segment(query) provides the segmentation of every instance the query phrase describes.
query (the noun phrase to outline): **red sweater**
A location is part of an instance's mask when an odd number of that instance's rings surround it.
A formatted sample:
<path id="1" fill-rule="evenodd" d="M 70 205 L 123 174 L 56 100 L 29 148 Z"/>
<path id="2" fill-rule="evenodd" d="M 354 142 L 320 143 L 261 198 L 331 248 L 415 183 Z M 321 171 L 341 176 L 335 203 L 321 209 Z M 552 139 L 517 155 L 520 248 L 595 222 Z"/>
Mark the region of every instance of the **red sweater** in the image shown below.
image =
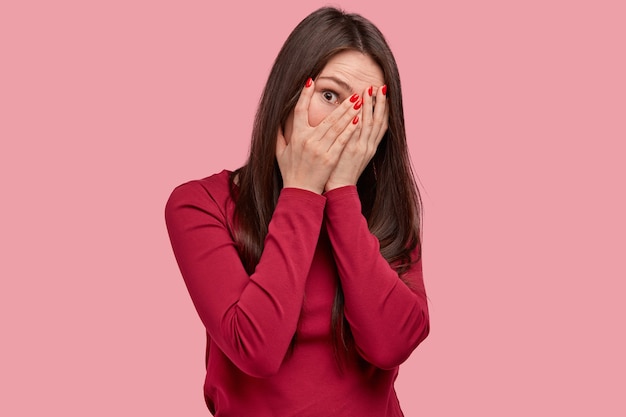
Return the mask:
<path id="1" fill-rule="evenodd" d="M 399 366 L 428 334 L 429 320 L 420 261 L 402 278 L 411 283 L 412 291 L 398 276 L 381 255 L 377 238 L 371 234 L 363 217 L 356 186 L 345 186 L 320 195 L 297 188 L 282 188 L 269 228 L 261 258 L 253 274 L 247 274 L 240 260 L 231 232 L 234 204 L 229 193 L 228 170 L 204 179 L 185 183 L 173 191 L 166 205 L 166 221 L 174 253 L 190 295 L 207 332 L 207 370 L 204 391 L 210 411 L 218 417 L 313 416 L 397 417 L 403 416 L 393 387 Z M 344 313 L 353 335 L 355 347 L 337 363 L 331 338 L 331 311 L 337 285 L 340 280 L 345 299 Z M 290 349 L 295 333 L 297 342 Z"/>

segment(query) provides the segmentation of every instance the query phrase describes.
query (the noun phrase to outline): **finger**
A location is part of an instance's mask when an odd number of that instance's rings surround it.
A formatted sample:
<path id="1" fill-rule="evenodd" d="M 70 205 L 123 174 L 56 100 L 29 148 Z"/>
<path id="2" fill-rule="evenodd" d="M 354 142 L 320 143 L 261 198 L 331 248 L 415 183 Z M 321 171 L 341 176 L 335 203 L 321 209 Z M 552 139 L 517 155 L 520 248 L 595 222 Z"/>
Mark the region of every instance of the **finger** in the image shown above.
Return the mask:
<path id="1" fill-rule="evenodd" d="M 353 96 L 345 100 L 329 115 L 320 123 L 316 129 L 320 137 L 320 141 L 324 142 L 328 149 L 336 139 L 352 124 L 356 125 L 358 123 L 354 123 L 355 117 L 361 113 L 362 105 L 363 104 L 362 99 L 358 94 L 354 94 Z"/>
<path id="2" fill-rule="evenodd" d="M 359 139 L 364 138 L 362 139 L 368 140 L 371 133 L 372 132 L 374 115 L 373 114 L 374 109 L 373 96 L 373 86 L 370 86 L 365 92 L 363 96 L 364 100 L 362 113 L 361 118 L 361 126 Z"/>
<path id="3" fill-rule="evenodd" d="M 348 125 L 344 129 L 332 142 L 328 141 L 328 151 L 332 157 L 339 157 L 346 145 L 350 140 L 357 139 L 360 133 L 361 126 L 360 115 L 355 115 Z"/>
<path id="4" fill-rule="evenodd" d="M 309 126 L 308 119 L 308 111 L 311 100 L 315 89 L 314 86 L 314 81 L 310 78 L 308 78 L 301 92 L 298 100 L 294 109 L 294 126 L 300 127 L 300 128 Z"/>
<path id="5" fill-rule="evenodd" d="M 379 88 L 376 94 L 376 106 L 374 107 L 371 139 L 377 147 L 387 129 L 388 124 L 389 110 L 387 103 L 386 86 Z"/>
<path id="6" fill-rule="evenodd" d="M 355 117 L 359 117 L 359 118 L 355 124 L 356 128 L 350 136 L 347 143 L 351 141 L 358 141 L 361 136 L 361 134 L 363 127 L 363 123 L 361 119 L 363 113 L 361 113 L 361 115 Z M 354 119 L 353 122 L 354 124 Z"/>
<path id="7" fill-rule="evenodd" d="M 383 118 L 381 130 L 379 133 L 380 138 L 379 136 L 378 143 L 382 139 L 383 135 L 387 132 L 389 123 L 389 116 L 390 110 L 388 105 L 386 105 L 385 112 Z"/>
<path id="8" fill-rule="evenodd" d="M 388 103 L 386 103 L 385 110 L 384 114 L 382 118 L 382 122 L 380 130 L 378 133 L 376 141 L 376 146 L 379 146 L 378 145 L 387 131 L 388 130 L 389 120 L 389 115 L 390 109 Z"/>

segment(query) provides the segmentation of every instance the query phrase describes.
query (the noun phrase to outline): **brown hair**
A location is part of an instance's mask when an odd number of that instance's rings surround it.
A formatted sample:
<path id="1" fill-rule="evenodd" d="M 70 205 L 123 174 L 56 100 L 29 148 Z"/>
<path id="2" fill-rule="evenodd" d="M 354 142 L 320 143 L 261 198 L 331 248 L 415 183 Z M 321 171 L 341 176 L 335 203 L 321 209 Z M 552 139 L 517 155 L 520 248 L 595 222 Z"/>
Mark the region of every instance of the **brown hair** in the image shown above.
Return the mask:
<path id="1" fill-rule="evenodd" d="M 380 242 L 380 252 L 401 276 L 416 259 L 411 259 L 410 254 L 420 243 L 421 204 L 418 189 L 415 182 L 407 147 L 399 73 L 392 53 L 382 33 L 368 20 L 357 14 L 347 14 L 335 8 L 325 7 L 315 11 L 300 22 L 286 40 L 275 61 L 260 100 L 254 123 L 248 160 L 244 166 L 232 173 L 231 184 L 235 201 L 235 236 L 245 268 L 252 275 L 263 250 L 263 244 L 282 184 L 281 174 L 275 158 L 277 133 L 295 106 L 302 88 L 308 77 L 316 78 L 332 56 L 346 50 L 355 50 L 370 56 L 382 69 L 385 82 L 388 87 L 389 125 L 375 155 L 360 177 L 357 186 L 363 212 L 371 232 Z M 352 339 L 343 312 L 343 294 L 339 284 L 333 308 L 332 323 L 336 349 L 340 341 L 346 348 Z M 238 188 L 233 182 L 236 176 Z"/>

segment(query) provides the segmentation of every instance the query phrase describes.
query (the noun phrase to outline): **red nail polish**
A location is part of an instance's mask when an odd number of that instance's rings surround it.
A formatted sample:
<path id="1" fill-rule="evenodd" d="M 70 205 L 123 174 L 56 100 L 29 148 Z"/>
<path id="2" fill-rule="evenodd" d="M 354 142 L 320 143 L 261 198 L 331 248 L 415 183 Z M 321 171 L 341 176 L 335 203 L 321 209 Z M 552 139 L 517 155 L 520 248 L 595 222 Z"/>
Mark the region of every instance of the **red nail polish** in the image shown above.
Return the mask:
<path id="1" fill-rule="evenodd" d="M 357 117 L 356 115 L 351 123 L 356 125 L 358 123 L 359 119 L 358 115 Z"/>
<path id="2" fill-rule="evenodd" d="M 311 77 L 309 77 L 306 82 L 305 87 L 309 88 L 312 84 L 312 80 L 313 81 Z"/>
<path id="3" fill-rule="evenodd" d="M 362 99 L 361 101 L 360 99 L 356 104 L 355 102 L 354 109 L 356 110 L 360 109 L 363 103 Z"/>
<path id="4" fill-rule="evenodd" d="M 359 95 L 355 93 L 356 94 L 354 94 L 350 97 L 349 101 L 352 103 L 356 102 L 359 98 Z"/>
<path id="5" fill-rule="evenodd" d="M 372 96 L 373 92 L 373 86 L 370 86 L 368 90 L 368 93 L 370 97 Z"/>
<path id="6" fill-rule="evenodd" d="M 385 84 L 382 88 L 382 94 L 385 95 L 387 94 L 387 87 Z"/>

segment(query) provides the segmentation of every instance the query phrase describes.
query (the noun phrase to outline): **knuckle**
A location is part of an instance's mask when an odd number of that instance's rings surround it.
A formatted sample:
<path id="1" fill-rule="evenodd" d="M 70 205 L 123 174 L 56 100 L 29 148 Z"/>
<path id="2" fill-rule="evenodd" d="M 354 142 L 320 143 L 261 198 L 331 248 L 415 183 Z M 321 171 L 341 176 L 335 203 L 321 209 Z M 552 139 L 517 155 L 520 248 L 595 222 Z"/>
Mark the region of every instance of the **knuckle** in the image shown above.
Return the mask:
<path id="1" fill-rule="evenodd" d="M 312 156 L 316 159 L 321 159 L 323 160 L 325 152 L 319 147 L 313 147 L 311 150 L 311 152 Z"/>
<path id="2" fill-rule="evenodd" d="M 300 100 L 296 105 L 294 109 L 294 113 L 297 114 L 301 115 L 306 112 L 307 109 L 305 104 L 304 102 Z"/>
<path id="3" fill-rule="evenodd" d="M 344 128 L 344 127 L 339 124 L 335 123 L 330 127 L 330 130 L 333 134 L 338 135 L 339 135 L 343 132 Z"/>
<path id="4" fill-rule="evenodd" d="M 323 167 L 328 167 L 332 165 L 333 165 L 333 158 L 327 153 L 322 154 L 324 155 L 320 155 L 320 161 Z"/>
<path id="5" fill-rule="evenodd" d="M 337 120 L 334 114 L 331 114 L 327 116 L 322 120 L 321 125 L 324 125 L 329 127 L 335 124 L 336 120 Z"/>

